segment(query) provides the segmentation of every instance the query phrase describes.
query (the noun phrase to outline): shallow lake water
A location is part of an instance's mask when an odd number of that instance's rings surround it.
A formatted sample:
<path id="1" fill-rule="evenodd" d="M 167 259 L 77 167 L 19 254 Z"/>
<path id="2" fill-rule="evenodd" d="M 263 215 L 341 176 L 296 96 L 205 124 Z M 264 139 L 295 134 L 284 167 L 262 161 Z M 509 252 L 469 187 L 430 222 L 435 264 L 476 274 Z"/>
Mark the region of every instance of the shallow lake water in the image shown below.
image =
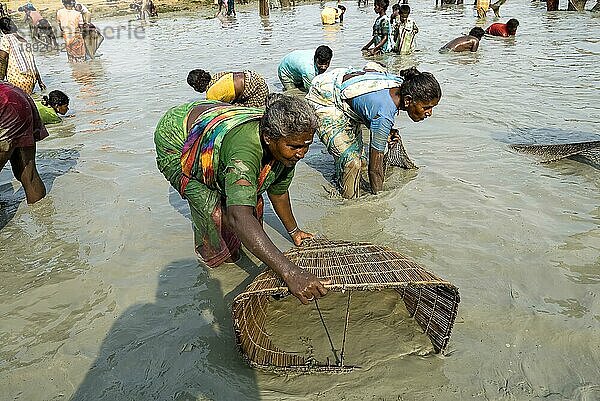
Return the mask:
<path id="1" fill-rule="evenodd" d="M 96 22 L 101 29 L 112 27 L 117 37 L 104 41 L 101 58 L 83 65 L 69 66 L 64 53 L 40 53 L 36 59 L 48 87 L 69 93 L 73 116 L 50 128 L 51 136 L 38 144 L 38 166 L 49 195 L 34 206 L 25 205 L 23 192 L 7 166 L 0 174 L 0 400 L 409 400 L 424 399 L 599 400 L 600 388 L 600 169 L 571 160 L 545 165 L 510 150 L 507 143 L 550 143 L 600 139 L 600 18 L 589 13 L 546 13 L 543 3 L 510 0 L 501 8 L 502 21 L 515 16 L 521 22 L 516 39 L 484 38 L 477 54 L 438 54 L 438 48 L 477 23 L 471 6 L 435 8 L 432 1 L 411 0 L 412 16 L 418 24 L 417 51 L 410 56 L 376 58 L 395 70 L 412 65 L 436 75 L 444 94 L 431 119 L 415 124 L 403 113 L 396 120 L 408 152 L 420 169 L 409 172 L 394 170 L 382 194 L 347 202 L 328 194 L 333 163 L 317 142 L 299 165 L 291 190 L 296 217 L 305 229 L 331 238 L 372 242 L 398 250 L 459 287 L 462 301 L 446 355 L 437 355 L 392 293 L 360 294 L 353 303 L 346 359 L 363 368 L 346 374 L 278 375 L 249 369 L 236 350 L 229 305 L 259 270 L 255 259 L 245 256 L 238 265 L 208 270 L 196 261 L 188 208 L 156 168 L 152 134 L 157 121 L 168 108 L 197 97 L 184 81 L 189 69 L 228 70 L 254 69 L 264 75 L 273 91 L 281 90 L 276 71 L 279 60 L 289 51 L 327 44 L 335 51 L 332 67 L 365 65 L 360 49 L 368 40 L 375 15 L 371 6 L 360 8 L 349 2 L 344 26 L 321 27 L 318 4 L 273 11 L 268 19 L 260 19 L 255 8 L 239 8 L 236 20 L 207 19 L 191 13 L 167 15 L 141 29 L 139 23 L 116 18 Z M 311 306 L 302 309 L 290 299 L 279 305 L 274 323 L 278 341 L 300 342 L 308 337 L 318 352 L 328 352 L 324 333 Z M 325 315 L 338 333 L 346 299 L 337 295 L 323 301 Z M 283 251 L 291 246 L 272 211 L 266 210 L 266 232 Z"/>

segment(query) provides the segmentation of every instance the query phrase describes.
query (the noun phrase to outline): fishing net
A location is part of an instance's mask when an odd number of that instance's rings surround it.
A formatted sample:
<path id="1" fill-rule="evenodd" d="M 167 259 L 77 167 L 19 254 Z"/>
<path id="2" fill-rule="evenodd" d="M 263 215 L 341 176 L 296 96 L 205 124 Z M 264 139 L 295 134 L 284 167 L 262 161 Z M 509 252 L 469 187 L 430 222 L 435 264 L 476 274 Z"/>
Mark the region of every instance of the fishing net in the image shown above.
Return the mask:
<path id="1" fill-rule="evenodd" d="M 592 141 L 588 142 L 584 142 L 565 144 L 539 145 L 510 145 L 514 150 L 532 155 L 538 157 L 542 163 L 547 163 L 560 160 L 566 158 L 571 158 L 585 162 L 590 164 L 594 164 L 600 167 L 600 141 Z"/>
<path id="2" fill-rule="evenodd" d="M 431 342 L 436 353 L 443 351 L 448 343 L 460 300 L 458 288 L 426 270 L 416 262 L 390 249 L 372 244 L 342 241 L 333 241 L 323 238 L 307 241 L 300 247 L 289 250 L 285 255 L 294 263 L 322 279 L 332 281 L 326 287 L 330 292 L 394 290 L 398 295 L 398 301 L 402 300 L 410 316 L 414 318 Z M 334 365 L 278 348 L 273 343 L 270 335 L 265 329 L 269 316 L 269 305 L 290 294 L 286 285 L 272 270 L 266 269 L 233 301 L 232 310 L 237 342 L 243 355 L 252 366 L 272 370 L 313 371 L 344 371 L 353 368 L 344 365 L 343 358 Z M 349 320 L 350 294 L 348 292 L 347 326 Z M 371 296 L 377 296 L 377 292 L 373 292 Z M 344 331 L 344 343 L 347 336 Z"/>
<path id="3" fill-rule="evenodd" d="M 392 166 L 400 167 L 404 167 L 405 161 L 405 153 L 402 145 L 395 144 L 390 146 L 388 151 L 386 155 L 387 159 L 387 163 Z"/>

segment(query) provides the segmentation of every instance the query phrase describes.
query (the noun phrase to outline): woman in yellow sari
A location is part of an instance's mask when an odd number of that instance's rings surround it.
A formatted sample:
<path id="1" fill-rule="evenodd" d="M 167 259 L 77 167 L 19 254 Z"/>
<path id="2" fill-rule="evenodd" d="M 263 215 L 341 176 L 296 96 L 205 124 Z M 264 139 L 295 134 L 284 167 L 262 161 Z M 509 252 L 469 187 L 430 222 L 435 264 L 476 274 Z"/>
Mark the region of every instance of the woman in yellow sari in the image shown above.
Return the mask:
<path id="1" fill-rule="evenodd" d="M 264 78 L 259 74 L 254 71 L 247 70 L 240 72 L 220 72 L 212 75 L 208 72 L 201 69 L 196 69 L 189 72 L 187 79 L 188 84 L 196 91 L 201 93 L 206 91 L 206 99 L 211 100 L 216 100 L 240 106 L 251 107 L 265 107 L 266 98 L 269 94 L 269 90 Z"/>
<path id="2" fill-rule="evenodd" d="M 63 34 L 63 37 L 69 62 L 84 62 L 86 54 L 85 45 L 81 28 L 83 24 L 83 19 L 81 13 L 74 9 L 75 4 L 75 0 L 63 0 L 64 8 L 57 11 L 56 19 Z"/>

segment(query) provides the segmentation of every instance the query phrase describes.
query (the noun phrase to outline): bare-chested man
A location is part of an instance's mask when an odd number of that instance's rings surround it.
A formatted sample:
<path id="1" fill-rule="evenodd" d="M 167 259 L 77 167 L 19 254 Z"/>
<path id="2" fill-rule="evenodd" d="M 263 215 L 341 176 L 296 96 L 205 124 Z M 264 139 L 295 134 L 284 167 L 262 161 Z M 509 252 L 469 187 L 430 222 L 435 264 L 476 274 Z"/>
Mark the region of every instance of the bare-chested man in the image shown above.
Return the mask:
<path id="1" fill-rule="evenodd" d="M 485 32 L 482 28 L 476 27 L 470 30 L 468 35 L 461 36 L 451 41 L 446 44 L 439 50 L 441 53 L 448 52 L 458 52 L 469 51 L 474 52 L 478 50 L 480 40 L 484 36 Z"/>

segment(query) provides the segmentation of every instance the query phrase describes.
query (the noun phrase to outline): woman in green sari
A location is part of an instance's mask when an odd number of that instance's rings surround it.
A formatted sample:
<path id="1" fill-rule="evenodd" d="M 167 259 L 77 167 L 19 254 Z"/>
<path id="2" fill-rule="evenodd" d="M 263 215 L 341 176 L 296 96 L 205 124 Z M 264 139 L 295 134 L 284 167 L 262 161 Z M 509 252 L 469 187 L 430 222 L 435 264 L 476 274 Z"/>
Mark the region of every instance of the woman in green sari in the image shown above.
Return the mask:
<path id="1" fill-rule="evenodd" d="M 45 125 L 54 124 L 62 122 L 60 115 L 65 115 L 69 109 L 69 97 L 64 92 L 57 90 L 52 90 L 47 96 L 43 96 L 41 101 L 34 101 L 40 115 L 42 121 Z"/>
<path id="2" fill-rule="evenodd" d="M 288 188 L 294 174 L 295 164 L 305 156 L 317 126 L 317 119 L 311 106 L 305 100 L 273 93 L 268 99 L 266 109 L 239 107 L 215 101 L 202 100 L 174 107 L 163 116 L 156 129 L 154 138 L 156 146 L 158 168 L 188 202 L 191 210 L 196 252 L 209 267 L 216 267 L 223 263 L 237 261 L 240 243 L 283 278 L 292 294 L 305 304 L 326 294 L 323 284 L 317 277 L 303 270 L 288 260 L 269 239 L 262 227 L 262 193 L 266 192 L 276 213 L 296 246 L 313 235 L 299 229 L 291 208 Z"/>

